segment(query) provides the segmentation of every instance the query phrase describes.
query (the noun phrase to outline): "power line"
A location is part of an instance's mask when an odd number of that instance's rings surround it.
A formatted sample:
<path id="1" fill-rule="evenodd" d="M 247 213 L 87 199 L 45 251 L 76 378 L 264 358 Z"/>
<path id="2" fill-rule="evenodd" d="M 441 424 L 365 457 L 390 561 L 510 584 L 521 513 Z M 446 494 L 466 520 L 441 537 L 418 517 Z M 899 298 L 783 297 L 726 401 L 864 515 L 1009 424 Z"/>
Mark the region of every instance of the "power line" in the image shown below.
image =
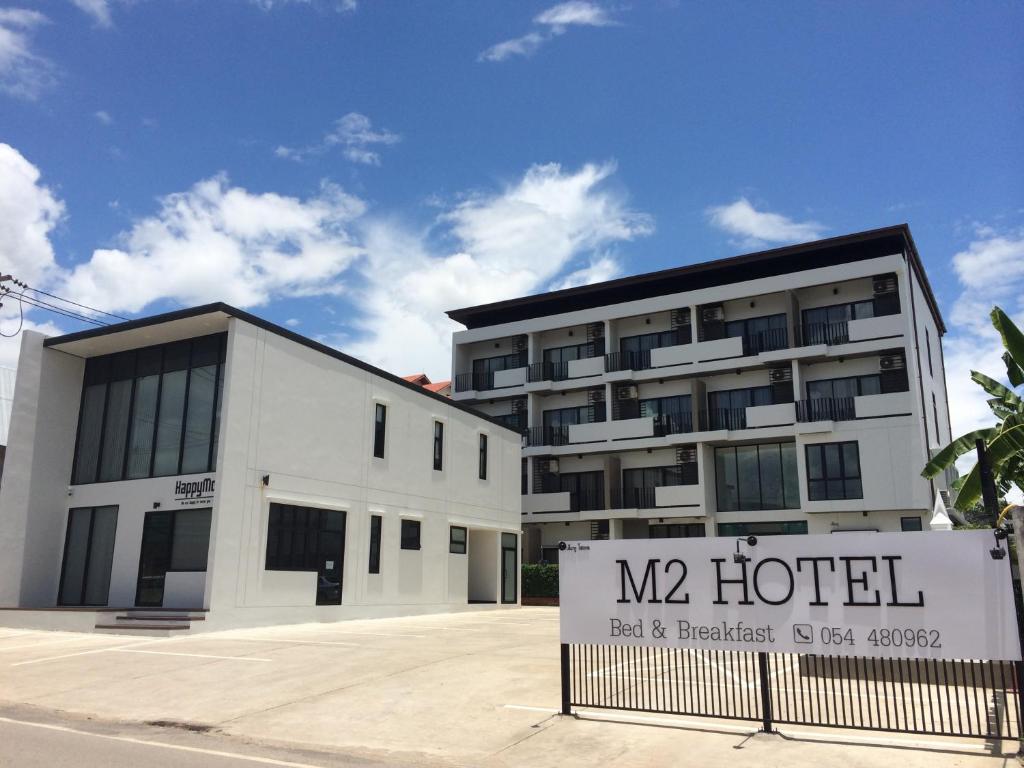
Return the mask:
<path id="1" fill-rule="evenodd" d="M 128 318 L 73 301 L 25 284 L 15 280 L 27 290 L 32 291 L 87 310 L 125 321 L 130 320 Z"/>
<path id="2" fill-rule="evenodd" d="M 45 301 L 24 295 L 24 291 L 15 296 L 9 288 L 2 287 L 2 296 L 14 296 L 19 303 L 23 319 L 24 304 L 60 315 L 66 318 L 99 326 L 104 326 L 108 325 L 107 323 L 74 311 L 53 305 Z"/>

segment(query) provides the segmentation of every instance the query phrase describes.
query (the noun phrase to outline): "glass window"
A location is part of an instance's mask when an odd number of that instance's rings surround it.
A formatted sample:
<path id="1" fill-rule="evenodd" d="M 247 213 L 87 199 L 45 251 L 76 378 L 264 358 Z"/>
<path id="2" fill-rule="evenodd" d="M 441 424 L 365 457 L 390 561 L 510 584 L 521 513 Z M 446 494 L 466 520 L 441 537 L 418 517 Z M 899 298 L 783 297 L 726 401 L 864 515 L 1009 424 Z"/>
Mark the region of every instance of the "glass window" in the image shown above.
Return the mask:
<path id="1" fill-rule="evenodd" d="M 65 549 L 58 598 L 59 605 L 107 605 L 108 599 L 110 576 L 116 532 L 117 506 L 91 508 L 74 508 L 69 510 Z"/>
<path id="2" fill-rule="evenodd" d="M 211 521 L 211 509 L 177 510 L 174 517 L 172 551 L 170 569 L 174 571 L 206 571 Z"/>
<path id="3" fill-rule="evenodd" d="M 481 434 L 479 437 L 479 460 L 478 473 L 479 479 L 485 480 L 487 477 L 488 451 L 488 439 L 487 435 Z"/>
<path id="4" fill-rule="evenodd" d="M 716 484 L 719 511 L 748 511 L 799 508 L 795 447 L 795 443 L 769 443 L 754 445 L 715 448 Z"/>
<path id="5" fill-rule="evenodd" d="M 401 524 L 401 549 L 406 550 L 417 550 L 421 549 L 421 522 L 417 520 L 406 519 L 402 519 Z"/>
<path id="6" fill-rule="evenodd" d="M 386 406 L 378 402 L 375 407 L 373 456 L 377 458 L 384 458 L 385 452 L 386 416 Z"/>
<path id="7" fill-rule="evenodd" d="M 589 406 L 577 406 L 543 411 L 543 419 L 544 427 L 548 428 L 565 426 L 588 423 L 590 413 Z"/>
<path id="8" fill-rule="evenodd" d="M 72 483 L 76 484 L 210 471 L 215 463 L 215 447 L 222 389 L 226 333 L 93 358 L 87 361 Z"/>
<path id="9" fill-rule="evenodd" d="M 709 428 L 714 429 L 742 429 L 746 427 L 746 414 L 745 409 L 748 407 L 773 404 L 772 389 L 770 385 L 712 392 L 708 392 L 709 416 Z"/>
<path id="10" fill-rule="evenodd" d="M 443 468 L 443 440 L 444 426 L 442 422 L 434 421 L 433 452 L 433 469 L 440 472 Z"/>
<path id="11" fill-rule="evenodd" d="M 658 538 L 679 538 L 702 537 L 706 536 L 705 526 L 699 522 L 692 524 L 651 524 L 649 527 L 649 538 L 653 539 Z"/>
<path id="12" fill-rule="evenodd" d="M 450 546 L 449 551 L 453 554 L 467 554 L 467 531 L 466 527 L 450 526 Z"/>
<path id="13" fill-rule="evenodd" d="M 370 540 L 369 563 L 368 572 L 371 574 L 380 574 L 380 569 L 381 536 L 382 528 L 382 515 L 371 515 L 370 522 Z"/>
<path id="14" fill-rule="evenodd" d="M 473 361 L 473 373 L 479 375 L 493 374 L 495 372 L 499 371 L 519 368 L 524 366 L 524 362 L 520 353 L 514 353 L 487 358 L 479 359 Z"/>
<path id="15" fill-rule="evenodd" d="M 269 508 L 267 546 L 265 570 L 305 571 L 320 572 L 320 586 L 335 594 L 340 591 L 341 562 L 344 552 L 345 513 L 340 511 L 272 503 Z M 340 595 L 335 595 L 340 601 Z"/>
<path id="16" fill-rule="evenodd" d="M 591 356 L 590 344 L 584 343 L 583 344 L 571 345 L 555 348 L 548 348 L 543 351 L 543 360 L 547 363 L 566 363 L 573 360 L 584 359 Z"/>
<path id="17" fill-rule="evenodd" d="M 737 537 L 753 535 L 759 536 L 778 535 L 807 534 L 807 521 L 788 521 L 784 522 L 759 522 L 737 523 L 718 523 L 718 535 L 724 537 Z"/>
<path id="18" fill-rule="evenodd" d="M 850 442 L 817 444 L 806 446 L 806 452 L 808 487 L 808 497 L 810 501 L 853 499 L 863 498 L 858 446 L 855 440 Z"/>
<path id="19" fill-rule="evenodd" d="M 880 393 L 880 376 L 876 374 L 865 375 L 810 381 L 806 384 L 808 399 L 824 399 L 847 398 L 866 395 L 876 394 Z"/>
<path id="20" fill-rule="evenodd" d="M 901 530 L 905 532 L 923 531 L 922 520 L 920 517 L 912 516 L 910 517 L 901 517 Z"/>

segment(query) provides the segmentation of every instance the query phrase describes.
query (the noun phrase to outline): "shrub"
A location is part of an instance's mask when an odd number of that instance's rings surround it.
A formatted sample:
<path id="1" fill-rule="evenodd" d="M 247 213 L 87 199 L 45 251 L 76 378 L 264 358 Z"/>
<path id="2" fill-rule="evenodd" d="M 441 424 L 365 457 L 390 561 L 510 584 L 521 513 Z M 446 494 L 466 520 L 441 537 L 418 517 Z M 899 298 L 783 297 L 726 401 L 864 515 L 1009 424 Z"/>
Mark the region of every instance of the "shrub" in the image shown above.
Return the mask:
<path id="1" fill-rule="evenodd" d="M 559 593 L 558 572 L 558 566 L 553 564 L 522 564 L 522 591 L 524 597 L 557 597 Z"/>

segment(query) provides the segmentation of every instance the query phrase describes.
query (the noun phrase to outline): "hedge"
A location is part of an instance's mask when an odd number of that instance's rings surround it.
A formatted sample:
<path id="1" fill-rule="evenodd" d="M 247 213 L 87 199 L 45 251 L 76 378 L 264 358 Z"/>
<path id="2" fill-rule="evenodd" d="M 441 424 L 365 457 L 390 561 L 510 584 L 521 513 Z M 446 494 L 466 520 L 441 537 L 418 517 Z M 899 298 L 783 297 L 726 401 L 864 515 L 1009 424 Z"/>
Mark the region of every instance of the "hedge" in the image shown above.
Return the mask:
<path id="1" fill-rule="evenodd" d="M 558 574 L 558 566 L 553 564 L 522 564 L 522 591 L 524 597 L 557 597 L 559 593 Z"/>

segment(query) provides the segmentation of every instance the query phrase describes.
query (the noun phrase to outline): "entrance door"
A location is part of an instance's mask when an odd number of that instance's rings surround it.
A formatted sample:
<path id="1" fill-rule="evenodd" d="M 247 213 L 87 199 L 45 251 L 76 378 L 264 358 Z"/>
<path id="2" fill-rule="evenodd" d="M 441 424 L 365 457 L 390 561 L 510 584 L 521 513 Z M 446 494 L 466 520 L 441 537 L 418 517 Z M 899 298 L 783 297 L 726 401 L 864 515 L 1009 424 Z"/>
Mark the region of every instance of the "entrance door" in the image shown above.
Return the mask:
<path id="1" fill-rule="evenodd" d="M 136 599 L 136 605 L 146 607 L 157 607 L 162 606 L 166 573 L 170 569 L 173 532 L 173 513 L 169 511 L 154 511 L 145 513 Z"/>
<path id="2" fill-rule="evenodd" d="M 501 602 L 507 604 L 517 602 L 518 571 L 517 535 L 508 533 L 501 533 Z"/>
<path id="3" fill-rule="evenodd" d="M 342 600 L 342 571 L 344 551 L 345 513 L 340 511 L 321 510 L 319 530 L 317 540 L 317 565 L 318 581 L 316 605 L 340 605 Z"/>
<path id="4" fill-rule="evenodd" d="M 59 605 L 74 606 L 107 605 L 118 510 L 116 506 L 69 509 L 65 548 L 58 597 Z"/>

